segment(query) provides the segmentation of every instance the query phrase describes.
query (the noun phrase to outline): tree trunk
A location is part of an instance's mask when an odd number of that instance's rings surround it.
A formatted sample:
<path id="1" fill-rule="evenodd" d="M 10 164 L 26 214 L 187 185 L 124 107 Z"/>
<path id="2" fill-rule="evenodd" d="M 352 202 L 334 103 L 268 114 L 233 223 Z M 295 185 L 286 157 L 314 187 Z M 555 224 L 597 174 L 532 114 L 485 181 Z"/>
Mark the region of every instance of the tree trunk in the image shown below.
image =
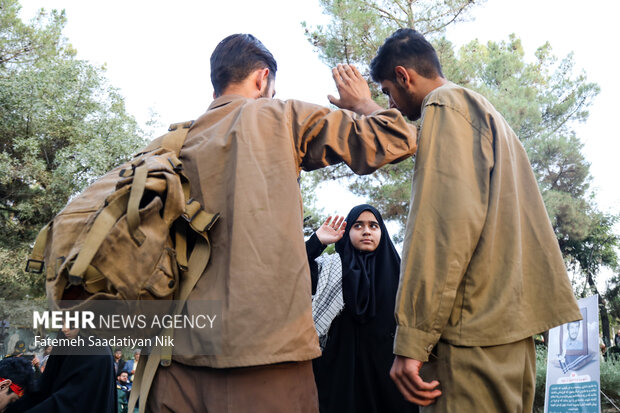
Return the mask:
<path id="1" fill-rule="evenodd" d="M 610 328 L 608 312 L 607 312 L 605 299 L 599 293 L 593 278 L 591 274 L 587 274 L 587 281 L 590 287 L 594 293 L 598 295 L 598 301 L 599 311 L 601 322 L 601 327 L 603 339 L 606 348 L 610 348 Z"/>

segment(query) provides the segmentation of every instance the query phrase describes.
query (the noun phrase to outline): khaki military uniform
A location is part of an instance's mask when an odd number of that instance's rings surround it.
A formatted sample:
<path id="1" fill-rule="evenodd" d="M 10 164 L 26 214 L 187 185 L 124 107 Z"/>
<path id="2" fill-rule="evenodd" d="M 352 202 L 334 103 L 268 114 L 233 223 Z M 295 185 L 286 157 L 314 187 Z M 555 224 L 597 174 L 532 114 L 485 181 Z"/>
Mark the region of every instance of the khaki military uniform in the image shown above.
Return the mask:
<path id="1" fill-rule="evenodd" d="M 406 228 L 396 313 L 398 322 L 394 353 L 426 362 L 439 342 L 453 347 L 450 351 L 451 362 L 433 366 L 436 371 L 463 370 L 460 379 L 443 375 L 443 398 L 462 398 L 464 394 L 453 391 L 449 380 L 465 380 L 478 372 L 468 368 L 469 349 L 459 353 L 459 348 L 487 348 L 515 343 L 558 325 L 581 318 L 567 275 L 564 263 L 533 172 L 522 144 L 504 119 L 487 100 L 477 93 L 449 83 L 430 93 L 424 100 L 412 190 L 411 207 Z M 489 387 L 466 386 L 479 398 L 494 397 Z M 533 346 L 516 345 L 522 353 L 517 359 L 533 362 Z M 499 379 L 488 383 L 490 387 L 502 385 Z M 522 393 L 523 381 L 512 386 Z M 484 369 L 500 369 L 490 362 Z M 448 411 L 437 404 L 434 411 Z M 437 362 L 441 363 L 443 351 L 439 353 Z M 534 386 L 530 378 L 526 386 Z"/>

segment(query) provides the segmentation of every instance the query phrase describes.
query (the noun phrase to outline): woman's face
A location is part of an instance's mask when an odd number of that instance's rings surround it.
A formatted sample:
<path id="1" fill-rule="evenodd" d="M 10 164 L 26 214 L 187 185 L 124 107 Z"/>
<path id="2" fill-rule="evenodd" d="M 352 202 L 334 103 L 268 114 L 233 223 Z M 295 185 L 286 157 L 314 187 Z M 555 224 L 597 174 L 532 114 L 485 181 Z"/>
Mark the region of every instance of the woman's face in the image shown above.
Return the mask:
<path id="1" fill-rule="evenodd" d="M 352 225 L 349 235 L 352 244 L 354 248 L 360 251 L 370 252 L 374 251 L 378 247 L 381 237 L 381 229 L 377 219 L 371 211 L 363 211 Z"/>

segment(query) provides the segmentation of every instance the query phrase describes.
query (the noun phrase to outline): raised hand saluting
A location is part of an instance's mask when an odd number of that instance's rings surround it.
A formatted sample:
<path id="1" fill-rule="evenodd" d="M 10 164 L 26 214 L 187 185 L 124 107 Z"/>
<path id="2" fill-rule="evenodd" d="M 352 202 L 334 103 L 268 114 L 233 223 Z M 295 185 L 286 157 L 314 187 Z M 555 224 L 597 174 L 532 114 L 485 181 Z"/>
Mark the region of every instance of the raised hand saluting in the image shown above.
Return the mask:
<path id="1" fill-rule="evenodd" d="M 378 110 L 384 110 L 377 103 L 372 100 L 371 93 L 367 81 L 353 65 L 343 64 L 338 64 L 331 72 L 339 94 L 339 99 L 332 95 L 328 95 L 328 100 L 339 108 L 348 109 L 363 115 L 369 115 Z"/>
<path id="2" fill-rule="evenodd" d="M 343 236 L 345 231 L 346 225 L 345 218 L 344 216 L 340 217 L 337 214 L 332 221 L 332 216 L 329 216 L 326 220 L 316 232 L 316 234 L 320 242 L 324 245 L 328 245 L 336 242 L 340 240 Z"/>

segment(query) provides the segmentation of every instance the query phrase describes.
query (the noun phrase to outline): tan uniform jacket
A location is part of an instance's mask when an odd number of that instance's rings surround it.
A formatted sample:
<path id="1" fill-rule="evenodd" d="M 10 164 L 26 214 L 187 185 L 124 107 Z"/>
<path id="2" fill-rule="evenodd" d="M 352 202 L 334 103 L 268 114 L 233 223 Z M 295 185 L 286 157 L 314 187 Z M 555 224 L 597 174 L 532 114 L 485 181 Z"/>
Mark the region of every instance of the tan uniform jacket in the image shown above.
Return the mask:
<path id="1" fill-rule="evenodd" d="M 188 300 L 220 300 L 223 312 L 221 337 L 216 338 L 206 329 L 194 329 L 190 332 L 195 354 L 175 355 L 174 360 L 185 364 L 216 367 L 254 366 L 279 362 L 309 360 L 320 355 L 318 340 L 312 317 L 310 275 L 303 235 L 302 201 L 297 180 L 300 169 L 312 170 L 343 161 L 358 174 L 369 173 L 386 164 L 411 156 L 415 150 L 415 131 L 396 110 L 379 111 L 372 116 L 360 116 L 345 110 L 332 111 L 324 107 L 293 100 L 247 99 L 240 96 L 223 96 L 216 99 L 190 130 L 180 158 L 190 179 L 192 197 L 200 202 L 206 211 L 222 213 L 221 217 L 211 231 L 212 255 L 209 264 Z M 214 346 L 220 338 L 219 355 L 206 355 L 202 350 Z M 187 334 L 187 330 L 177 330 L 174 335 Z"/>
<path id="2" fill-rule="evenodd" d="M 413 181 L 411 207 L 407 222 L 396 311 L 398 323 L 394 353 L 426 362 L 434 345 L 441 339 L 459 346 L 490 346 L 515 342 L 558 325 L 581 318 L 569 281 L 563 260 L 532 169 L 523 146 L 504 119 L 485 98 L 474 92 L 449 83 L 430 93 L 424 100 Z"/>

